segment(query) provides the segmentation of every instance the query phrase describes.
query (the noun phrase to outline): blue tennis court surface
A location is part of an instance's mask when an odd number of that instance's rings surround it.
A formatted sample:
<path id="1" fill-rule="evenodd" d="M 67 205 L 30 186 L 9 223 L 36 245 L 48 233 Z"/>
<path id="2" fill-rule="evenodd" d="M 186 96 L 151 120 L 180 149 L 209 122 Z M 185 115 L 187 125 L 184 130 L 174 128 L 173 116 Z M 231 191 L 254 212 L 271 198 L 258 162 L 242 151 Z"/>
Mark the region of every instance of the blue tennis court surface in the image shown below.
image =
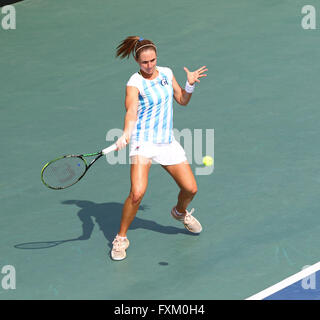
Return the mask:
<path id="1" fill-rule="evenodd" d="M 278 283 L 260 292 L 255 295 L 248 298 L 247 300 L 320 300 L 320 262 L 312 266 L 305 266 L 302 271 L 294 275 L 289 277 Z"/>

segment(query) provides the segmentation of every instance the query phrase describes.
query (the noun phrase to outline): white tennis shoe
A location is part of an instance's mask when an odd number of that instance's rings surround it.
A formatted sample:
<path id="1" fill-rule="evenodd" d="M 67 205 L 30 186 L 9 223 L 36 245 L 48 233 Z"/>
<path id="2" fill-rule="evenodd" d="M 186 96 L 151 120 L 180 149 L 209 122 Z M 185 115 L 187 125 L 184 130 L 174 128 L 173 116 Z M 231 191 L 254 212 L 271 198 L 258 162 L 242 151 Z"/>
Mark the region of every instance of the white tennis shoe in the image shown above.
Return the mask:
<path id="1" fill-rule="evenodd" d="M 114 238 L 114 239 L 112 243 L 113 245 L 113 247 L 111 251 L 111 257 L 112 259 L 117 261 L 122 260 L 126 258 L 126 250 L 129 246 L 130 243 L 128 239 L 127 238 L 123 239 L 118 235 Z"/>
<path id="2" fill-rule="evenodd" d="M 193 209 L 189 212 L 190 211 L 186 210 L 186 213 L 182 215 L 181 216 L 176 213 L 176 209 L 174 206 L 172 210 L 171 209 L 171 214 L 173 218 L 183 223 L 186 229 L 191 232 L 194 233 L 199 233 L 202 231 L 202 227 L 199 221 L 193 216 L 192 215 L 194 211 L 194 209 Z"/>

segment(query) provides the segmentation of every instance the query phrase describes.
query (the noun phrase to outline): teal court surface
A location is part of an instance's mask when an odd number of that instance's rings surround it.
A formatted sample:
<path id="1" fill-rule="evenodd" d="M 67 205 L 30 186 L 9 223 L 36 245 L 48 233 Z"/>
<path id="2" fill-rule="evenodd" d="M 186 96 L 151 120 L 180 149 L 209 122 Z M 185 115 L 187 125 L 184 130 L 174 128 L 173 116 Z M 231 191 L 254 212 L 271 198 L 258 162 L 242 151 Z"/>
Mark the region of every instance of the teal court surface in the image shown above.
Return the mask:
<path id="1" fill-rule="evenodd" d="M 319 299 L 319 267 L 320 258 L 319 189 L 320 180 L 319 161 L 319 65 L 320 29 L 304 29 L 302 8 L 307 4 L 314 7 L 316 15 L 320 14 L 320 5 L 317 1 L 287 0 L 227 0 L 172 1 L 26 0 L 14 4 L 16 28 L 7 30 L 0 23 L 0 131 L 1 155 L 0 178 L 0 300 L 44 299 L 171 300 Z M 115 262 L 109 258 L 113 239 L 118 230 L 123 204 L 130 190 L 130 165 L 128 161 L 128 148 L 124 153 L 124 163 L 113 164 L 104 158 L 97 161 L 81 181 L 68 189 L 56 191 L 45 188 L 40 179 L 41 168 L 48 161 L 63 154 L 96 152 L 110 145 L 116 138 L 115 133 L 122 129 L 125 114 L 124 101 L 126 83 L 138 66 L 132 57 L 128 60 L 115 59 L 116 46 L 130 34 L 153 40 L 158 49 L 158 65 L 170 67 L 180 85 L 184 88 L 186 77 L 183 67 L 193 70 L 204 65 L 208 67 L 208 76 L 197 84 L 189 105 L 184 107 L 174 102 L 174 128 L 179 132 L 191 132 L 192 141 L 189 158 L 198 186 L 198 193 L 190 205 L 203 227 L 201 235 L 192 235 L 169 214 L 176 202 L 179 189 L 174 181 L 160 165 L 151 165 L 148 188 L 135 219 L 128 232 L 130 243 L 125 261 Z M 206 129 L 215 134 L 209 147 L 214 151 L 214 170 L 208 174 L 195 174 L 204 168 L 196 151 L 202 145 L 201 156 L 208 155 Z M 6 19 L 6 13 L 0 10 L 0 20 Z M 195 132 L 202 133 L 201 139 L 195 139 Z M 187 141 L 183 138 L 179 141 L 185 148 Z"/>

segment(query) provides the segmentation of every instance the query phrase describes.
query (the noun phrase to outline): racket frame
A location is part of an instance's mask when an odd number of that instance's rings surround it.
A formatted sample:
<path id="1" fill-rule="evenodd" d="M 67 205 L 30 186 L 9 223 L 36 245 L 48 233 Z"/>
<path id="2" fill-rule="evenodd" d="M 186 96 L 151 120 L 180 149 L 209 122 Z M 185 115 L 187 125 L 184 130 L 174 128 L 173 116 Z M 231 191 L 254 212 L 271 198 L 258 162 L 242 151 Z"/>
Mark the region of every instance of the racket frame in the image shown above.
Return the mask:
<path id="1" fill-rule="evenodd" d="M 46 164 L 43 167 L 41 171 L 41 179 L 44 185 L 49 188 L 55 190 L 60 190 L 65 189 L 75 184 L 80 181 L 92 165 L 100 158 L 104 155 L 116 150 L 117 148 L 116 144 L 114 144 L 106 148 L 101 151 L 93 153 L 76 155 L 65 155 L 57 158 L 50 161 Z M 83 161 L 85 165 L 85 169 L 83 173 L 76 181 L 69 185 L 62 187 L 54 187 L 47 184 L 44 179 L 43 176 L 45 169 L 52 163 L 64 158 L 72 158 L 70 157 L 75 157 L 79 158 Z M 88 165 L 88 163 L 85 158 L 86 157 L 94 157 L 92 156 L 96 156 Z"/>

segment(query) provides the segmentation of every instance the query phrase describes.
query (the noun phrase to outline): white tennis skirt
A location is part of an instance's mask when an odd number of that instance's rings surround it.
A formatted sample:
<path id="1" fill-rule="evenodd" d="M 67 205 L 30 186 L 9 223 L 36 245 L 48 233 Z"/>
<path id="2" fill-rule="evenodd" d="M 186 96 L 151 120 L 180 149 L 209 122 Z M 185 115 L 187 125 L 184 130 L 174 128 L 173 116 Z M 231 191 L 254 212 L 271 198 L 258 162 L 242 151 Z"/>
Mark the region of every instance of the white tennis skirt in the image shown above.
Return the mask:
<path id="1" fill-rule="evenodd" d="M 147 141 L 138 142 L 134 141 L 130 144 L 130 151 L 129 156 L 132 157 L 138 155 L 142 156 L 162 165 L 172 165 L 181 163 L 187 161 L 186 155 L 184 150 L 180 144 L 174 139 L 171 143 L 157 144 Z"/>

